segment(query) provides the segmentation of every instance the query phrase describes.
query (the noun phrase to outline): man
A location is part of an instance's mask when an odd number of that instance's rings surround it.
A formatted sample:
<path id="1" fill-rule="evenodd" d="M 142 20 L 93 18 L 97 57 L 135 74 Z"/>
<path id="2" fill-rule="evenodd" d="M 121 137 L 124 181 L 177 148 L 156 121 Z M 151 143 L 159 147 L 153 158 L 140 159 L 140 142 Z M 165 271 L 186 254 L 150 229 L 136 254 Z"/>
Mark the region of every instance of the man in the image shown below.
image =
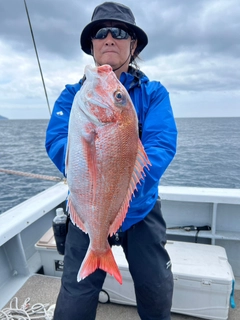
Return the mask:
<path id="1" fill-rule="evenodd" d="M 161 213 L 161 205 L 158 196 L 158 186 L 160 178 L 175 155 L 176 147 L 177 131 L 167 90 L 158 82 L 149 80 L 136 66 L 136 59 L 148 42 L 147 36 L 143 30 L 136 25 L 134 16 L 129 8 L 121 4 L 112 2 L 105 2 L 94 9 L 91 22 L 83 29 L 80 40 L 82 50 L 86 53 L 92 55 L 97 66 L 108 64 L 112 67 L 118 78 L 128 91 L 135 107 L 138 116 L 140 137 L 152 166 L 135 194 L 125 219 L 117 235 L 109 239 L 110 245 L 122 245 L 129 264 L 129 269 L 134 282 L 138 312 L 142 320 L 169 320 L 172 300 L 173 282 L 170 259 L 165 249 L 166 237 L 166 225 Z M 91 320 L 95 319 L 99 293 L 102 287 L 106 275 L 104 271 L 99 269 L 78 283 L 76 279 L 79 268 L 85 256 L 89 243 L 89 237 L 76 226 L 70 222 L 66 243 L 62 284 L 58 298 L 54 318 L 56 320 Z M 65 173 L 65 158 L 68 130 L 68 122 L 72 104 L 76 92 L 81 89 L 84 78 L 74 85 L 67 85 L 56 102 L 49 124 L 46 137 L 46 148 L 49 156 L 61 172 Z"/>

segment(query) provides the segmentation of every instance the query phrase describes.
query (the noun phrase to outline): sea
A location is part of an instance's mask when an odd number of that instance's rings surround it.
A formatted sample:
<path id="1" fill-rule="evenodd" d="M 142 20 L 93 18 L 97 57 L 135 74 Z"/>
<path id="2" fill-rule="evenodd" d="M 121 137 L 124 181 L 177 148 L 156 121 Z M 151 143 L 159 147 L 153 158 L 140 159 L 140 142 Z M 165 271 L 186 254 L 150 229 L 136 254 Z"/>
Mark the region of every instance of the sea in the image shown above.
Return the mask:
<path id="1" fill-rule="evenodd" d="M 177 154 L 165 172 L 161 179 L 160 184 L 168 186 L 184 186 L 218 188 L 236 188 L 240 189 L 240 118 L 177 118 L 176 121 L 179 132 Z M 62 174 L 58 170 L 48 157 L 45 148 L 45 136 L 48 120 L 0 120 L 0 169 L 19 171 L 27 173 L 37 174 L 63 178 Z M 0 214 L 42 191 L 56 184 L 57 182 L 13 174 L 0 173 Z"/>

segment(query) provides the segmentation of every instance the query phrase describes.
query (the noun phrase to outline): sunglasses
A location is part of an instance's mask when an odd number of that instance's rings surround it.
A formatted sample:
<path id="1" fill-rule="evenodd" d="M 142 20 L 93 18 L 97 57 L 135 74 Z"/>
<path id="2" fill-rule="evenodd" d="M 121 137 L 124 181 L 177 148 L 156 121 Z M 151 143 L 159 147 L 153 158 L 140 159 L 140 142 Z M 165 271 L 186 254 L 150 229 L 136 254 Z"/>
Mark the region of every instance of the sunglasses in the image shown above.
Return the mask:
<path id="1" fill-rule="evenodd" d="M 100 29 L 96 32 L 95 36 L 92 37 L 92 39 L 105 39 L 107 36 L 110 31 L 112 37 L 115 39 L 128 39 L 130 37 L 129 32 L 128 34 L 125 30 L 115 27 L 105 27 Z"/>

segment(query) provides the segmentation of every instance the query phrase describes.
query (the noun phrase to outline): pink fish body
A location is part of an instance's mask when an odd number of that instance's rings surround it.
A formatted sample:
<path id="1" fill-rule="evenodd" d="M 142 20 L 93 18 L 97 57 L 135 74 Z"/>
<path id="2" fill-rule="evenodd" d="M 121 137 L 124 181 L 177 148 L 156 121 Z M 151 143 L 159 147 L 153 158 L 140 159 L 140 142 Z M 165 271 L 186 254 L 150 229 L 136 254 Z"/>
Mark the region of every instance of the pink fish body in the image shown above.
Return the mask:
<path id="1" fill-rule="evenodd" d="M 150 164 L 138 135 L 138 122 L 135 110 L 130 97 L 124 86 L 120 83 L 109 65 L 105 65 L 98 67 L 86 66 L 85 71 L 86 79 L 80 91 L 76 94 L 70 115 L 68 141 L 66 160 L 66 173 L 70 193 L 68 201 L 69 210 L 72 221 L 80 228 L 89 235 L 90 241 L 89 247 L 84 260 L 81 265 L 77 278 L 79 282 L 99 268 L 114 276 L 118 282 L 122 284 L 122 278 L 108 242 L 108 236 L 114 234 L 120 227 L 127 213 L 129 204 L 137 184 L 143 176 L 143 169 Z"/>

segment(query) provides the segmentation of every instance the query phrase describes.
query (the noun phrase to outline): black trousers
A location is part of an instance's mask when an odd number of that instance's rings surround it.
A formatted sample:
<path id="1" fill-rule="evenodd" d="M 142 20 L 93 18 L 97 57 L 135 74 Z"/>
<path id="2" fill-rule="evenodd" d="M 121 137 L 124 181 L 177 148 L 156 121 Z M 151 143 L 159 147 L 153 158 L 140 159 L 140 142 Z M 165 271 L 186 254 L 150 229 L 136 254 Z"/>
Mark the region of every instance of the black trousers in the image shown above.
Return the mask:
<path id="1" fill-rule="evenodd" d="M 159 199 L 154 207 L 145 219 L 133 226 L 128 230 L 120 234 L 118 242 L 113 236 L 109 240 L 111 245 L 118 244 L 122 245 L 124 251 L 129 265 L 129 270 L 133 279 L 135 289 L 138 313 L 142 320 L 171 320 L 170 311 L 172 302 L 173 282 L 170 259 L 168 254 L 164 247 L 166 242 L 166 226 L 161 211 L 161 204 Z M 96 312 L 98 301 L 98 297 L 102 287 L 106 273 L 98 268 L 95 272 L 79 282 L 77 282 L 77 274 L 80 266 L 85 256 L 89 243 L 89 237 L 70 222 L 66 242 L 62 283 L 55 309 L 54 320 L 94 320 L 96 316 Z"/>

